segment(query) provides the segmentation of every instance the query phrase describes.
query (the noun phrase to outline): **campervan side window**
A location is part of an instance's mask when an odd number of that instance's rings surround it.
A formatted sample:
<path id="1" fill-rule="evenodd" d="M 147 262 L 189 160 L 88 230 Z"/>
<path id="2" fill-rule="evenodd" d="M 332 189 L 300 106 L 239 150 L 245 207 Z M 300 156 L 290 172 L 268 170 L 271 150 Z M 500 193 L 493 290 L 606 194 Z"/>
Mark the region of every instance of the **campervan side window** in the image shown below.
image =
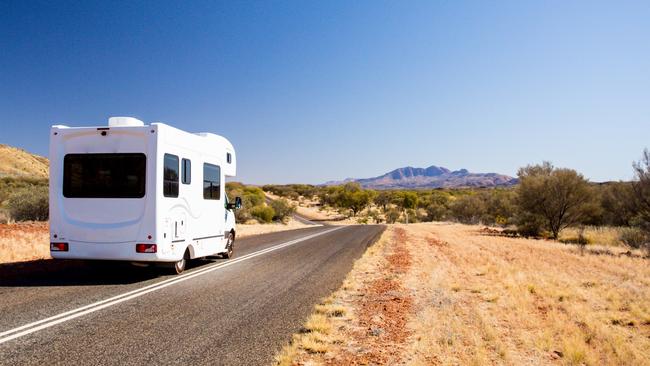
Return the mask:
<path id="1" fill-rule="evenodd" d="M 146 156 L 141 153 L 85 153 L 83 154 L 67 154 L 64 158 L 63 181 L 63 195 L 67 198 L 142 198 L 145 194 L 146 164 Z"/>
<path id="2" fill-rule="evenodd" d="M 164 154 L 163 193 L 165 197 L 178 197 L 179 189 L 179 160 L 178 156 L 170 154 Z"/>
<path id="3" fill-rule="evenodd" d="M 219 200 L 220 196 L 221 175 L 219 166 L 206 163 L 204 163 L 203 170 L 203 195 L 204 199 Z"/>
<path id="4" fill-rule="evenodd" d="M 185 184 L 190 184 L 191 182 L 191 160 L 187 159 L 183 158 L 185 159 L 182 159 L 182 183 Z"/>

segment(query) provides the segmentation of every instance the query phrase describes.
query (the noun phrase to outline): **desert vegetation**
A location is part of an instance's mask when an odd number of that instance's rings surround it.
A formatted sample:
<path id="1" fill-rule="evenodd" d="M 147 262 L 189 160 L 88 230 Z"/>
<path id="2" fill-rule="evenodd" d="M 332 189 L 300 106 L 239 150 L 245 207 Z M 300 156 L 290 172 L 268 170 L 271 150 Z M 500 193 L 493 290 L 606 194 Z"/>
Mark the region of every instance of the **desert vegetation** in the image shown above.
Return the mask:
<path id="1" fill-rule="evenodd" d="M 291 203 L 285 198 L 281 198 L 267 202 L 266 196 L 261 188 L 254 186 L 249 186 L 236 182 L 226 183 L 226 191 L 230 200 L 234 201 L 235 197 L 242 197 L 242 208 L 235 211 L 236 218 L 239 223 L 249 223 L 253 222 L 262 223 L 266 223 L 277 222 L 286 223 L 296 209 L 295 205 Z"/>
<path id="2" fill-rule="evenodd" d="M 519 184 L 513 187 L 499 188 L 392 190 L 377 191 L 363 188 L 356 182 L 335 186 L 288 185 L 268 185 L 261 187 L 266 191 L 294 202 L 315 201 L 319 202 L 321 210 L 332 209 L 347 217 L 355 219 L 357 223 L 408 223 L 446 221 L 502 227 L 507 234 L 528 237 L 558 239 L 567 243 L 625 245 L 650 251 L 650 155 L 646 149 L 641 160 L 633 164 L 636 179 L 630 182 L 591 183 L 576 170 L 565 168 L 558 168 L 547 162 L 520 168 L 518 174 Z"/>
<path id="3" fill-rule="evenodd" d="M 44 221 L 48 219 L 48 183 L 47 179 L 36 179 L 20 177 L 4 177 L 0 179 L 0 223 L 5 223 L 13 221 Z"/>

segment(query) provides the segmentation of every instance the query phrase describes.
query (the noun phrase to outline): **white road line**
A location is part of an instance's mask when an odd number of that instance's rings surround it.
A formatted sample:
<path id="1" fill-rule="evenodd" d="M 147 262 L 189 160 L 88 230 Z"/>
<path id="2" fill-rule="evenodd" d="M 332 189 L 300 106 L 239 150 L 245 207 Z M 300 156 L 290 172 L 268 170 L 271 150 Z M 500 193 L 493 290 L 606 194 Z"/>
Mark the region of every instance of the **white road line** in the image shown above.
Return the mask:
<path id="1" fill-rule="evenodd" d="M 336 227 L 331 229 L 321 232 L 296 239 L 261 250 L 223 263 L 217 263 L 193 272 L 188 273 L 134 290 L 103 300 L 62 313 L 34 322 L 5 331 L 0 334 L 0 344 L 7 342 L 12 340 L 53 326 L 97 311 L 141 296 L 146 294 L 205 274 L 271 252 L 335 231 L 344 227 Z"/>

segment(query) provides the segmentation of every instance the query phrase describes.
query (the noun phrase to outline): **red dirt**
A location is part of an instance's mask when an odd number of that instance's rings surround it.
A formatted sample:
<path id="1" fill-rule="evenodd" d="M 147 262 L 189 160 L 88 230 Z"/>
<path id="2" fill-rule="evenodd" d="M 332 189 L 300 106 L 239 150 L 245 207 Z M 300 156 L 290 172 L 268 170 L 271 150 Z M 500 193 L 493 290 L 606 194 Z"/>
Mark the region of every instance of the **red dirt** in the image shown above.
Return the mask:
<path id="1" fill-rule="evenodd" d="M 25 233 L 34 234 L 47 233 L 49 230 L 49 224 L 46 222 L 19 222 L 21 223 L 5 224 L 0 224 L 0 237 L 9 237 L 14 236 L 18 233 Z"/>
<path id="2" fill-rule="evenodd" d="M 387 267 L 383 272 L 383 277 L 368 284 L 365 289 L 365 293 L 355 308 L 358 321 L 358 327 L 352 330 L 348 339 L 354 339 L 357 352 L 346 351 L 334 358 L 327 361 L 328 364 L 340 365 L 394 364 L 400 361 L 403 351 L 403 345 L 410 334 L 406 326 L 408 317 L 413 312 L 413 299 L 402 287 L 397 277 L 405 273 L 411 267 L 411 258 L 407 243 L 406 231 L 398 227 L 395 231 L 393 253 L 387 257 Z"/>

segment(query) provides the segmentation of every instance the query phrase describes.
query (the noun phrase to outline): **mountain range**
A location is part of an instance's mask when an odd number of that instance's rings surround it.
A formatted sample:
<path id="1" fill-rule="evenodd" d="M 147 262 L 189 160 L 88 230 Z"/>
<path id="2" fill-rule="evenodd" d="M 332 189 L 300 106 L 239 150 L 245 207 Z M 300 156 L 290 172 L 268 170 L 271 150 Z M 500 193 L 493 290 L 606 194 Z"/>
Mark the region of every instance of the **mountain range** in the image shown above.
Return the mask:
<path id="1" fill-rule="evenodd" d="M 403 189 L 448 188 L 477 187 L 505 187 L 514 185 L 519 181 L 511 176 L 495 173 L 474 173 L 470 172 L 466 169 L 452 171 L 446 168 L 432 165 L 426 168 L 405 167 L 396 169 L 385 174 L 371 178 L 360 178 L 362 179 L 349 178 L 342 181 L 331 181 L 324 184 L 327 185 L 335 185 L 350 182 L 358 182 L 363 188 L 380 189 Z"/>

